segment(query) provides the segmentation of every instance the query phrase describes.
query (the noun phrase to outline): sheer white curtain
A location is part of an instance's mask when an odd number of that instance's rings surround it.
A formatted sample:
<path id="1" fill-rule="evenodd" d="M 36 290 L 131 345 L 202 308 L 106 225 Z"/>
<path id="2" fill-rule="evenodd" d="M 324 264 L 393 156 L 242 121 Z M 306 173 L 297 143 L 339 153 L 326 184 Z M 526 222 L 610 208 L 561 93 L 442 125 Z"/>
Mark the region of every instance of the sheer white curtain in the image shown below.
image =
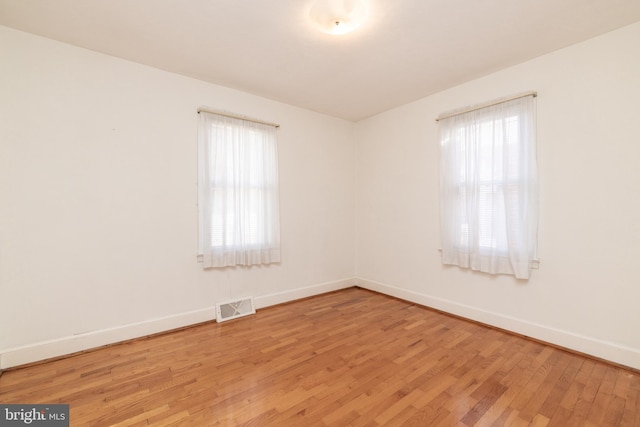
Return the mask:
<path id="1" fill-rule="evenodd" d="M 494 274 L 514 274 L 517 278 L 528 279 L 537 255 L 538 195 L 537 178 L 535 97 L 528 96 L 439 120 L 441 151 L 441 216 L 442 262 Z"/>
<path id="2" fill-rule="evenodd" d="M 199 246 L 204 268 L 240 265 L 266 264 L 280 261 L 280 239 L 277 149 L 277 138 L 275 126 L 200 111 L 198 136 L 199 144 Z"/>

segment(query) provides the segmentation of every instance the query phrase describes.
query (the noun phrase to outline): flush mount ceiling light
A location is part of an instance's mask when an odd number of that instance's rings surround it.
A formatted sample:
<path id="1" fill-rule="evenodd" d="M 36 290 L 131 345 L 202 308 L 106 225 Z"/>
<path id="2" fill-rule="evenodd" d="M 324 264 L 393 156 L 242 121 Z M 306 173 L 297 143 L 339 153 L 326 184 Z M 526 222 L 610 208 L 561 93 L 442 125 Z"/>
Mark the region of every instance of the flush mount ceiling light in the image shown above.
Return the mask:
<path id="1" fill-rule="evenodd" d="M 312 7 L 309 14 L 312 22 L 319 30 L 327 34 L 338 35 L 349 33 L 359 26 L 365 20 L 367 13 L 367 6 L 365 0 L 317 0 Z"/>

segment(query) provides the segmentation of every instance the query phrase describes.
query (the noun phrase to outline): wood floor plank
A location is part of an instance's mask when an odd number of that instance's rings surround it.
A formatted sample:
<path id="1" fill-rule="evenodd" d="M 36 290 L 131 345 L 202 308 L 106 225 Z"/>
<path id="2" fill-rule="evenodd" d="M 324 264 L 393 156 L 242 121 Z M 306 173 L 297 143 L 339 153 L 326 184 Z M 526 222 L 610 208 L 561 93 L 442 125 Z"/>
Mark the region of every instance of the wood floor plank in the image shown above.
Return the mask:
<path id="1" fill-rule="evenodd" d="M 7 371 L 0 378 L 0 403 L 69 403 L 72 426 L 275 426 L 581 426 L 640 427 L 640 379 L 638 373 L 393 298 L 358 288 L 352 288 L 257 311 L 255 315 L 219 324 L 208 323 L 168 333 L 122 343 L 60 359 Z"/>

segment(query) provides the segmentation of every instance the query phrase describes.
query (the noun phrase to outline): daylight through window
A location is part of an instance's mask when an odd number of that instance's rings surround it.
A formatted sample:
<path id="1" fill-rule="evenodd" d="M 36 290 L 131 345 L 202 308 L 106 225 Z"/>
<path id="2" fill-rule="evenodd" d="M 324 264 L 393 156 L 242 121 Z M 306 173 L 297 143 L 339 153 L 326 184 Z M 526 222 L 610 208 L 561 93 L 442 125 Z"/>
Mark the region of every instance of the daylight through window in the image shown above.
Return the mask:
<path id="1" fill-rule="evenodd" d="M 235 265 L 267 264 L 280 261 L 280 244 L 276 126 L 269 125 L 203 111 L 199 113 L 199 128 L 198 132 L 199 146 L 199 249 L 203 257 L 204 267 L 221 267 Z"/>
<path id="2" fill-rule="evenodd" d="M 495 274 L 501 273 L 512 274 L 519 278 L 528 278 L 537 256 L 537 230 L 538 208 L 535 122 L 535 99 L 532 95 L 520 98 L 445 118 L 440 120 L 441 170 L 441 227 L 443 263 L 456 265 Z"/>

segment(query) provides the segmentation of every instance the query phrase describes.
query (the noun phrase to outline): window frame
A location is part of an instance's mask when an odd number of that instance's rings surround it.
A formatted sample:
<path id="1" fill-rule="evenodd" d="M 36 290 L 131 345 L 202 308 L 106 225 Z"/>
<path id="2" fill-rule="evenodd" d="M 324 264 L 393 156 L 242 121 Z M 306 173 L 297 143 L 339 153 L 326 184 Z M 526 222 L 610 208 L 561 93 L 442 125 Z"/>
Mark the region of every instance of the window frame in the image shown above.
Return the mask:
<path id="1" fill-rule="evenodd" d="M 198 260 L 204 262 L 205 267 L 222 267 L 238 265 L 266 264 L 280 260 L 279 191 L 276 125 L 235 116 L 205 111 L 206 117 L 199 110 L 198 139 Z"/>
<path id="2" fill-rule="evenodd" d="M 538 268 L 537 235 L 539 212 L 535 99 L 536 92 L 529 92 L 524 94 L 498 100 L 444 114 L 436 120 L 440 122 L 440 173 L 441 247 L 442 263 L 494 274 L 512 274 L 521 279 L 528 279 L 532 268 Z M 488 132 L 480 132 L 486 127 Z"/>

